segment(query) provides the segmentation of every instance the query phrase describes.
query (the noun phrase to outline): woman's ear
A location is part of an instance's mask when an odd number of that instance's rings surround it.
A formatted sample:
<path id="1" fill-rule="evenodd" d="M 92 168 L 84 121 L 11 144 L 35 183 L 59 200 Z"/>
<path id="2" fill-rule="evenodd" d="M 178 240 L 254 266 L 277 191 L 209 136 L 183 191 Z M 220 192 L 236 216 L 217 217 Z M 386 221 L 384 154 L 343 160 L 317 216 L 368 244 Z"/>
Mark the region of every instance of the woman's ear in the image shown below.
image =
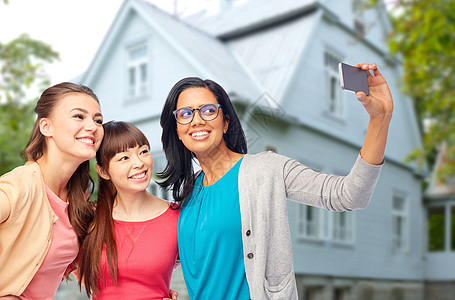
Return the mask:
<path id="1" fill-rule="evenodd" d="M 98 164 L 95 164 L 95 166 L 96 170 L 100 177 L 106 180 L 110 180 L 110 177 L 106 170 Z"/>
<path id="2" fill-rule="evenodd" d="M 223 131 L 225 135 L 227 131 L 230 123 L 230 116 L 227 114 L 225 114 L 224 125 Z"/>
<path id="3" fill-rule="evenodd" d="M 41 118 L 39 121 L 40 132 L 45 136 L 47 137 L 51 137 L 52 135 L 52 130 L 53 128 L 51 122 L 48 118 Z"/>

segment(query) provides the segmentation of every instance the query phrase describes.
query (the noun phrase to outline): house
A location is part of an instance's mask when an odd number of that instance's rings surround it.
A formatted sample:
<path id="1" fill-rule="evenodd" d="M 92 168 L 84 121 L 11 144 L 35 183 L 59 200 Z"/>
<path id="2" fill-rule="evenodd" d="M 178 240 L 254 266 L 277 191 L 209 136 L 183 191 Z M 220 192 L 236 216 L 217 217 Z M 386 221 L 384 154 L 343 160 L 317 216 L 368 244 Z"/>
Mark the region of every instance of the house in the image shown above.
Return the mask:
<path id="1" fill-rule="evenodd" d="M 446 142 L 440 147 L 439 151 L 430 183 L 424 194 L 424 201 L 426 209 L 427 226 L 425 232 L 427 232 L 426 249 L 427 249 L 425 269 L 426 287 L 426 293 L 427 299 L 443 299 L 450 294 L 452 299 L 455 294 L 455 273 L 452 267 L 455 261 L 455 178 L 445 178 L 444 182 L 437 174 L 438 169 L 447 162 L 448 152 L 448 147 Z"/>
<path id="2" fill-rule="evenodd" d="M 225 88 L 235 105 L 246 133 L 250 153 L 271 150 L 296 159 L 316 170 L 343 175 L 348 173 L 361 148 L 368 123 L 368 115 L 352 93 L 342 91 L 339 86 L 338 63 L 376 62 L 389 84 L 394 97 L 395 109 L 390 129 L 383 170 L 370 206 L 362 211 L 336 213 L 289 202 L 288 209 L 293 245 L 295 270 L 301 299 L 423 299 L 425 286 L 424 211 L 421 189 L 423 175 L 414 163 L 403 163 L 407 154 L 421 143 L 412 103 L 400 92 L 401 63 L 389 55 L 386 39 L 390 26 L 385 8 L 381 6 L 366 10 L 358 9 L 362 0 L 251 0 L 239 5 L 226 1 L 217 13 L 200 14 L 179 19 L 142 0 L 125 0 L 96 55 L 80 81 L 94 89 L 100 99 L 105 120 L 123 120 L 136 124 L 150 139 L 155 170 L 162 170 L 166 164 L 160 141 L 161 131 L 159 119 L 162 106 L 171 87 L 183 77 L 192 76 L 213 79 Z M 155 185 L 152 192 L 164 197 Z M 185 299 L 184 291 L 174 287 L 181 292 L 180 299 Z"/>

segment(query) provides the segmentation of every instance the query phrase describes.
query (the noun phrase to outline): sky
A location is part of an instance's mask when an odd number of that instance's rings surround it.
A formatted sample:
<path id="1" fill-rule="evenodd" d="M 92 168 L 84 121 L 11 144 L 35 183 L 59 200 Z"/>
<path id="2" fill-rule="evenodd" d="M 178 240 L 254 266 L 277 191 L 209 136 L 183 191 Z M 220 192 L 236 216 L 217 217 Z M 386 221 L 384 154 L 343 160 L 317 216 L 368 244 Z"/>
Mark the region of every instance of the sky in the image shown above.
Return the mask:
<path id="1" fill-rule="evenodd" d="M 116 15 L 124 0 L 8 0 L 9 4 L 5 4 L 0 0 L 0 42 L 5 43 L 10 41 L 22 33 L 27 33 L 34 39 L 40 40 L 52 46 L 52 48 L 60 54 L 60 61 L 47 65 L 46 70 L 50 77 L 52 84 L 70 80 L 81 74 L 87 69 Z M 165 10 L 172 11 L 175 0 L 148 0 Z M 191 7 L 202 7 L 207 0 L 191 0 Z M 190 0 L 179 0 L 179 10 L 187 7 Z"/>

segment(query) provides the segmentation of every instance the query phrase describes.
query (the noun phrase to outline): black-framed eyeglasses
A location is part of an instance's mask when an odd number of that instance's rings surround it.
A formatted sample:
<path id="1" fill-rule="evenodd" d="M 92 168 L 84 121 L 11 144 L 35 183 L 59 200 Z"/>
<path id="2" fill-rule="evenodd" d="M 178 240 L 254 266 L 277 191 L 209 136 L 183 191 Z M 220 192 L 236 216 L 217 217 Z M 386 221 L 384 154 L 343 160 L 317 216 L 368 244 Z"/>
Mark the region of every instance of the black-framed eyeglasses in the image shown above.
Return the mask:
<path id="1" fill-rule="evenodd" d="M 177 110 L 173 111 L 176 121 L 180 124 L 185 125 L 191 123 L 194 118 L 194 111 L 197 110 L 201 118 L 206 121 L 210 121 L 216 119 L 219 113 L 220 104 L 205 104 L 198 108 L 193 108 L 184 107 Z"/>

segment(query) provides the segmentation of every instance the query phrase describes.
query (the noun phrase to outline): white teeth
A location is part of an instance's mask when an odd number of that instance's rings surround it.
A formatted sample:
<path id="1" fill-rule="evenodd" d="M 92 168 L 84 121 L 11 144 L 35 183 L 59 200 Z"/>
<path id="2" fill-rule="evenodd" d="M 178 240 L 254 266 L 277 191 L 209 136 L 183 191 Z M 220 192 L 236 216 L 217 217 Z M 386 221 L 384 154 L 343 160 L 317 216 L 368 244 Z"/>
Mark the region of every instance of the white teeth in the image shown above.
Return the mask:
<path id="1" fill-rule="evenodd" d="M 208 135 L 209 133 L 205 131 L 199 131 L 201 132 L 196 132 L 192 133 L 192 136 L 195 137 L 199 137 Z"/>
<path id="2" fill-rule="evenodd" d="M 92 139 L 84 138 L 83 139 L 79 139 L 79 141 L 83 142 L 81 143 L 94 144 L 94 141 Z"/>
<path id="3" fill-rule="evenodd" d="M 130 177 L 133 179 L 139 179 L 144 178 L 146 174 L 145 173 L 144 171 L 143 173 L 132 176 Z"/>

